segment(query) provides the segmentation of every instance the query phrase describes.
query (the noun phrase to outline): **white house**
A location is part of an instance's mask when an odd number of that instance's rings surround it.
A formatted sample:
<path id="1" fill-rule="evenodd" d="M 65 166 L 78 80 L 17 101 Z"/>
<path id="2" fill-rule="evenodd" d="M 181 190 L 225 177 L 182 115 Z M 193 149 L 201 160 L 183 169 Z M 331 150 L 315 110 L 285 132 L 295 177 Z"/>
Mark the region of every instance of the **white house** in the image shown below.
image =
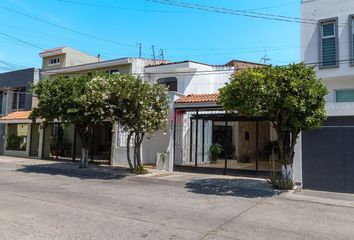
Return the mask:
<path id="1" fill-rule="evenodd" d="M 307 133 L 303 133 L 302 140 L 302 180 L 305 188 L 346 192 L 354 192 L 354 154 L 353 150 L 354 142 L 354 33 L 354 1 L 342 0 L 303 0 L 301 4 L 301 18 L 305 21 L 301 25 L 301 57 L 306 64 L 315 66 L 318 76 L 327 87 L 329 92 L 326 98 L 326 106 L 328 118 L 322 129 Z"/>
<path id="2" fill-rule="evenodd" d="M 228 65 L 221 65 L 219 66 L 191 61 L 184 61 L 180 62 L 164 63 L 157 65 L 153 65 L 145 67 L 145 80 L 151 83 L 158 83 L 166 85 L 169 88 L 170 102 L 169 127 L 167 132 L 159 131 L 153 137 L 149 137 L 144 141 L 142 146 L 143 156 L 145 163 L 155 163 L 157 155 L 157 153 L 168 153 L 169 159 L 167 169 L 172 171 L 175 164 L 174 157 L 174 130 L 175 114 L 174 109 L 175 105 L 175 101 L 181 97 L 190 95 L 191 94 L 210 94 L 217 93 L 219 88 L 229 81 L 230 77 L 234 72 L 234 66 Z"/>

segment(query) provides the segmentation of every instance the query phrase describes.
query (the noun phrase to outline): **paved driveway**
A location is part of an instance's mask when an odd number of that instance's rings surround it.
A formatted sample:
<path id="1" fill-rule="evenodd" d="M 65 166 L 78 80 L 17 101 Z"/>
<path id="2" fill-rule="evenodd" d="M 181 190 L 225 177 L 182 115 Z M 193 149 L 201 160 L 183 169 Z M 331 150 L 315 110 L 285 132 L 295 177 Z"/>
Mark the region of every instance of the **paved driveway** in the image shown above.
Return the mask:
<path id="1" fill-rule="evenodd" d="M 156 172 L 147 176 L 132 176 L 120 169 L 78 169 L 74 164 L 10 158 L 0 156 L 0 239 L 37 239 L 97 239 L 101 240 L 110 239 L 221 239 L 302 239 L 354 239 L 354 206 L 349 200 L 346 206 L 308 199 L 302 195 L 291 196 L 287 194 L 278 194 L 270 189 L 263 180 L 205 175 L 175 174 Z"/>

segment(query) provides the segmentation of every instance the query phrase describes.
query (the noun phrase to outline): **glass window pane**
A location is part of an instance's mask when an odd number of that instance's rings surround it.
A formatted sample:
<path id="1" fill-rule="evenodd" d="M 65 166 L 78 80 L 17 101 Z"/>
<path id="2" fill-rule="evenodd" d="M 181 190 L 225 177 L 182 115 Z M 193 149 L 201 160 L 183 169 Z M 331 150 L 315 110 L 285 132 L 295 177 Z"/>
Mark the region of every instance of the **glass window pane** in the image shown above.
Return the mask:
<path id="1" fill-rule="evenodd" d="M 336 91 L 336 102 L 354 102 L 354 90 L 339 90 L 341 91 Z"/>
<path id="2" fill-rule="evenodd" d="M 351 35 L 352 40 L 352 44 L 351 42 L 352 46 L 352 61 L 350 62 L 354 62 L 354 19 L 352 19 L 352 28 L 351 32 L 352 36 Z"/>
<path id="3" fill-rule="evenodd" d="M 323 33 L 323 37 L 331 37 L 335 36 L 335 24 L 333 23 L 325 23 L 327 24 L 323 24 L 322 29 L 323 27 L 322 35 Z"/>
<path id="4" fill-rule="evenodd" d="M 322 58 L 323 66 L 327 66 L 336 65 L 336 40 L 333 36 L 333 38 L 326 38 L 322 40 Z"/>

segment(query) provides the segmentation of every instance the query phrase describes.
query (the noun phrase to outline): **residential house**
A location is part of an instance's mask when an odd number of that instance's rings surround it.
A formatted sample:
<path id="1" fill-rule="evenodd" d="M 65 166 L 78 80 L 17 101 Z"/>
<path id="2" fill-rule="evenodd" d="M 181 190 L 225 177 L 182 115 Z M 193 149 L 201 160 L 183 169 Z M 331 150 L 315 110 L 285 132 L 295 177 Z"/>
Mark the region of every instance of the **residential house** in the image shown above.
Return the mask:
<path id="1" fill-rule="evenodd" d="M 274 131 L 267 120 L 262 118 L 248 118 L 237 113 L 229 114 L 217 103 L 219 89 L 229 82 L 234 72 L 263 65 L 256 63 L 234 60 L 222 65 L 213 65 L 192 61 L 173 62 L 134 58 L 124 58 L 105 61 L 84 54 L 72 49 L 64 47 L 52 49 L 39 53 L 43 60 L 42 79 L 52 79 L 59 75 L 69 77 L 77 74 L 98 71 L 114 74 L 122 73 L 141 76 L 144 80 L 153 83 L 163 84 L 169 89 L 170 103 L 169 124 L 168 129 L 162 129 L 152 135 L 145 138 L 142 145 L 142 156 L 145 164 L 155 164 L 159 152 L 168 155 L 166 170 L 183 169 L 190 169 L 204 171 L 213 171 L 226 173 L 267 174 L 273 171 L 279 171 L 280 166 L 276 159 L 272 160 L 267 147 L 276 139 Z M 38 124 L 39 138 L 38 157 L 46 159 L 48 158 L 76 160 L 80 155 L 80 141 L 73 125 L 68 123 L 55 122 L 49 125 Z M 90 147 L 90 157 L 93 162 L 115 165 L 127 165 L 126 158 L 126 151 L 127 143 L 127 135 L 118 124 L 108 120 L 103 124 L 97 125 L 92 136 L 93 141 Z M 217 154 L 212 154 L 211 147 L 216 144 L 221 144 L 222 151 Z M 8 114 L 2 121 L 10 116 Z M 80 56 L 79 62 L 76 56 Z"/>
<path id="2" fill-rule="evenodd" d="M 219 65 L 213 65 L 191 61 L 182 61 L 180 62 L 163 63 L 158 65 L 147 66 L 145 69 L 145 79 L 150 82 L 164 84 L 169 89 L 170 101 L 169 127 L 166 132 L 160 131 L 155 134 L 154 138 L 147 138 L 142 146 L 143 156 L 150 162 L 156 162 L 156 153 L 168 153 L 169 159 L 169 163 L 167 169 L 172 170 L 176 165 L 173 157 L 174 141 L 174 130 L 175 114 L 174 109 L 175 105 L 175 101 L 181 97 L 187 96 L 191 94 L 205 94 L 218 92 L 218 89 L 228 82 L 231 76 L 234 72 L 234 66 Z"/>
<path id="3" fill-rule="evenodd" d="M 217 66 L 189 61 L 165 64 L 147 67 L 145 71 L 147 78 L 152 82 L 158 82 L 166 85 L 175 97 L 170 116 L 170 128 L 167 152 L 169 156 L 169 169 L 176 169 L 225 173 L 268 174 L 273 171 L 280 171 L 280 165 L 276 160 L 272 161 L 268 147 L 272 141 L 276 140 L 276 135 L 270 124 L 266 119 L 258 118 L 250 118 L 237 114 L 227 114 L 223 108 L 217 102 L 218 90 L 227 83 L 234 72 L 263 65 L 256 63 L 233 60 L 226 64 Z M 211 147 L 216 144 L 221 145 L 223 150 L 213 159 Z M 166 147 L 166 144 L 159 147 Z"/>
<path id="4" fill-rule="evenodd" d="M 44 79 L 52 79 L 58 75 L 62 75 L 68 77 L 79 74 L 91 72 L 105 72 L 111 74 L 132 74 L 144 78 L 144 70 L 146 66 L 156 64 L 165 63 L 166 61 L 155 60 L 135 58 L 123 58 L 104 61 L 100 59 L 79 52 L 70 48 L 57 48 L 39 53 L 43 60 L 43 70 L 42 74 Z M 119 165 L 126 165 L 126 146 L 133 143 L 127 143 L 127 135 L 118 125 L 108 120 L 103 124 L 98 124 L 95 128 L 92 137 L 93 141 L 89 151 L 91 161 L 102 164 Z M 80 157 L 80 140 L 77 136 L 74 126 L 71 124 L 64 124 L 58 122 L 44 128 L 44 142 L 51 143 L 44 145 L 41 158 L 75 159 Z M 67 63 L 76 63 L 73 65 L 67 65 Z M 87 61 L 85 64 L 83 61 Z"/>
<path id="5" fill-rule="evenodd" d="M 0 124 L 0 155 L 22 156 L 25 157 L 38 155 L 38 130 L 31 123 L 28 118 L 32 105 L 33 100 L 30 92 L 31 84 L 38 82 L 40 77 L 40 69 L 30 68 L 21 70 L 3 73 L 0 74 L 0 112 L 2 116 L 6 116 Z M 29 144 L 31 136 L 33 140 L 32 145 Z"/>
<path id="6" fill-rule="evenodd" d="M 354 2 L 345 0 L 303 0 L 301 4 L 301 19 L 308 19 L 301 24 L 301 57 L 306 64 L 315 66 L 318 76 L 330 91 L 326 98 L 326 107 L 328 118 L 321 129 L 315 131 L 302 133 L 302 180 L 304 188 L 345 192 L 354 192 L 354 153 L 353 149 L 354 141 L 354 27 Z"/>

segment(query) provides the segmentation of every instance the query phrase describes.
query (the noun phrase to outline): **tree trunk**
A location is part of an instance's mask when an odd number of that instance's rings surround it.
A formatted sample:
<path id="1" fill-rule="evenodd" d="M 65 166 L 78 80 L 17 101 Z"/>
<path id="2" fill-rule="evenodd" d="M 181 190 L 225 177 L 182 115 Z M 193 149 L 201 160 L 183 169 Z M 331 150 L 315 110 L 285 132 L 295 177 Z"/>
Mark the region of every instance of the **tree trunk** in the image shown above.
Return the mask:
<path id="1" fill-rule="evenodd" d="M 81 142 L 81 155 L 79 168 L 87 168 L 88 166 L 89 151 L 90 135 L 90 131 L 92 127 L 90 124 L 88 125 L 79 125 L 75 126 L 77 127 Z"/>
<path id="2" fill-rule="evenodd" d="M 137 135 L 135 132 L 134 141 L 134 146 L 133 159 L 134 169 L 137 169 L 137 145 L 136 143 Z"/>
<path id="3" fill-rule="evenodd" d="M 137 161 L 137 165 L 138 167 L 143 166 L 143 165 L 141 157 L 141 147 L 144 136 L 144 133 L 140 133 L 139 135 L 138 133 L 138 136 L 136 144 L 137 144 L 136 147 Z"/>
<path id="4" fill-rule="evenodd" d="M 280 159 L 279 159 L 282 165 L 282 170 L 281 168 L 282 176 L 285 180 L 291 181 L 294 181 L 293 163 L 294 159 L 294 155 L 295 151 L 294 151 L 298 136 L 299 132 L 284 132 L 279 129 L 275 131 L 277 131 L 278 139 L 279 151 Z"/>
<path id="5" fill-rule="evenodd" d="M 82 148 L 81 151 L 80 166 L 80 168 L 87 168 L 88 166 L 88 161 L 89 149 L 87 148 Z"/>
<path id="6" fill-rule="evenodd" d="M 130 153 L 130 144 L 131 138 L 133 134 L 133 132 L 131 132 L 128 134 L 127 141 L 127 149 L 126 147 L 127 153 L 127 158 L 128 164 L 130 168 L 131 171 L 135 170 L 134 169 L 134 167 L 131 160 Z"/>
<path id="7" fill-rule="evenodd" d="M 130 132 L 127 139 L 127 158 L 129 166 L 132 171 L 136 170 L 143 165 L 141 157 L 141 145 L 145 134 L 144 133 Z M 134 134 L 134 144 L 133 159 L 133 163 L 132 163 L 130 155 L 130 147 L 129 143 L 133 134 Z"/>

